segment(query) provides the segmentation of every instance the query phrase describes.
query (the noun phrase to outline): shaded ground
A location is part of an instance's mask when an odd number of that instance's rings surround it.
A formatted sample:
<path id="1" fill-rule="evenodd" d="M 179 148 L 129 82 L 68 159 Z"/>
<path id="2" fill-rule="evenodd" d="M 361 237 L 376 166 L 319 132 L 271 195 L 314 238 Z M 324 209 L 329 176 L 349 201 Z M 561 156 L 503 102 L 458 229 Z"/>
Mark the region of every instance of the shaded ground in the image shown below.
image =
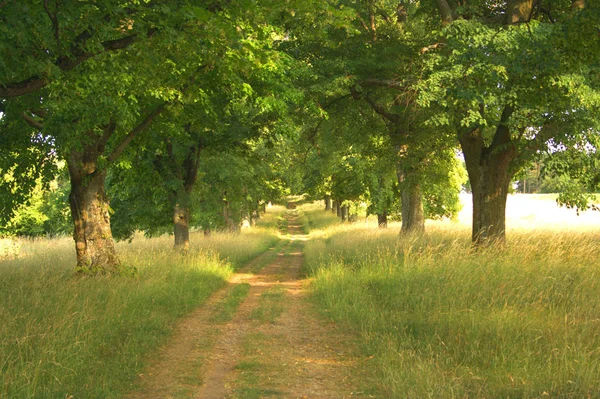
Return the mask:
<path id="1" fill-rule="evenodd" d="M 151 398 L 198 398 L 207 399 L 238 398 L 343 398 L 360 396 L 353 378 L 358 362 L 349 352 L 352 345 L 350 338 L 315 314 L 306 300 L 305 281 L 299 278 L 303 259 L 302 250 L 305 237 L 301 233 L 293 215 L 288 222 L 289 240 L 278 253 L 275 259 L 254 274 L 249 273 L 274 256 L 272 252 L 263 254 L 234 275 L 227 287 L 215 293 L 206 305 L 197 310 L 181 322 L 169 344 L 161 350 L 155 363 L 143 374 L 139 376 L 139 389 L 127 397 L 132 399 Z M 249 284 L 248 293 L 233 315 L 222 321 L 221 315 L 224 304 L 236 286 Z"/>

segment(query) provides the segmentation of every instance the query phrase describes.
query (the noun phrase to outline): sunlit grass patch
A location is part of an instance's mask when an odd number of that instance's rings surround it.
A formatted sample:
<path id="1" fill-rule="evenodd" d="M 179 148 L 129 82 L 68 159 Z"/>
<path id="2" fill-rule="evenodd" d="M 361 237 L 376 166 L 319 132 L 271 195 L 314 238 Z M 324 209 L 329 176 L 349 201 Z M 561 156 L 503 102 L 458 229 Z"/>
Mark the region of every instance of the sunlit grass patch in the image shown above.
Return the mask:
<path id="1" fill-rule="evenodd" d="M 554 231 L 511 230 L 506 245 L 475 250 L 470 247 L 470 231 L 452 223 L 429 223 L 425 236 L 402 238 L 398 236 L 399 229 L 366 229 L 362 226 L 332 227 L 318 239 L 305 243 L 307 268 L 314 277 L 312 288 L 314 298 L 327 315 L 361 336 L 366 357 L 372 356 L 368 364 L 375 372 L 375 378 L 366 384 L 376 388 L 380 397 L 428 397 L 443 398 L 466 397 L 594 397 L 600 390 L 600 335 L 596 334 L 600 326 L 600 249 L 597 245 L 598 234 Z"/>

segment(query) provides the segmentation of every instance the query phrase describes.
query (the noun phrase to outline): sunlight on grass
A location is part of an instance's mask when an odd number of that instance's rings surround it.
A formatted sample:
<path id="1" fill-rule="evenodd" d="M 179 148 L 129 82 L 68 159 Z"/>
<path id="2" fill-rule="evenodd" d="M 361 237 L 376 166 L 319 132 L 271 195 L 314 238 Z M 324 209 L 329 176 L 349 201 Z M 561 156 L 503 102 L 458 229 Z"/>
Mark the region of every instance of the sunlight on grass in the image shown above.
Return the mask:
<path id="1" fill-rule="evenodd" d="M 190 252 L 186 257 L 172 250 L 173 240 L 168 236 L 149 239 L 137 236 L 131 243 L 121 242 L 116 245 L 122 263 L 137 268 L 138 274 L 134 277 L 79 277 L 74 275 L 75 257 L 73 239 L 19 240 L 19 257 L 0 261 L 0 295 L 2 299 L 0 310 L 0 398 L 63 398 L 72 396 L 78 398 L 120 398 L 127 390 L 149 354 L 162 344 L 170 334 L 177 319 L 187 314 L 205 301 L 211 293 L 223 286 L 234 270 L 278 242 L 276 218 L 283 209 L 275 208 L 262 218 L 256 228 L 245 229 L 239 234 L 214 233 L 210 238 L 198 233 L 192 233 Z"/>
<path id="2" fill-rule="evenodd" d="M 313 297 L 325 314 L 360 336 L 374 379 L 364 383 L 380 397 L 416 398 L 567 397 L 595 397 L 600 390 L 600 253 L 597 243 L 600 230 L 543 230 L 532 226 L 512 228 L 504 247 L 471 250 L 469 228 L 459 223 L 428 221 L 426 234 L 421 237 L 398 237 L 399 226 L 392 225 L 388 230 L 374 228 L 363 223 L 340 225 L 334 224 L 311 233 L 313 240 L 306 243 L 306 269 L 314 278 L 312 282 Z M 308 209 L 307 218 L 323 219 L 322 209 Z"/>

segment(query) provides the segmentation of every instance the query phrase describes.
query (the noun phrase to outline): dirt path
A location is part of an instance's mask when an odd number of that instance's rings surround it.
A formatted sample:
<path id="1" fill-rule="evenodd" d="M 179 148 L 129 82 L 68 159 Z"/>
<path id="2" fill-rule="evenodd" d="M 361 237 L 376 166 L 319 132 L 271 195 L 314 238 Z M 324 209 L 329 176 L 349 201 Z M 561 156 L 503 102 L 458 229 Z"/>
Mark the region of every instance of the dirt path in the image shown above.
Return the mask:
<path id="1" fill-rule="evenodd" d="M 157 363 L 139 378 L 140 390 L 127 397 L 132 399 L 169 398 L 199 398 L 203 399 L 244 398 L 343 398 L 360 396 L 351 376 L 358 362 L 349 355 L 349 338 L 317 316 L 306 301 L 305 281 L 299 278 L 303 257 L 302 252 L 305 236 L 301 235 L 295 217 L 290 216 L 288 226 L 289 240 L 278 253 L 276 258 L 255 274 L 248 273 L 274 255 L 267 252 L 234 275 L 227 287 L 215 293 L 206 305 L 196 311 L 180 323 L 169 345 L 160 352 Z M 235 287 L 244 284 L 249 285 L 248 293 L 228 322 L 219 322 L 216 316 L 222 304 Z"/>

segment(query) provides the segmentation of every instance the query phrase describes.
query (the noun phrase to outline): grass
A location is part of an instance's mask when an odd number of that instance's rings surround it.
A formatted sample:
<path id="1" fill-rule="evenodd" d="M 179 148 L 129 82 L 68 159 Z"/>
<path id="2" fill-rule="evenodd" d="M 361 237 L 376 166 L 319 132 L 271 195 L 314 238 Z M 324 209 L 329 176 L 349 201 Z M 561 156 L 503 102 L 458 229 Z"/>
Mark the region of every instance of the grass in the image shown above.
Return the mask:
<path id="1" fill-rule="evenodd" d="M 228 291 L 225 298 L 217 304 L 217 308 L 212 321 L 219 323 L 230 321 L 235 314 L 239 306 L 247 296 L 250 289 L 250 284 L 246 283 L 234 284 Z"/>
<path id="2" fill-rule="evenodd" d="M 261 294 L 258 307 L 253 310 L 250 315 L 251 319 L 259 321 L 263 323 L 275 323 L 276 319 L 283 313 L 284 309 L 283 301 L 285 300 L 285 293 L 281 287 L 276 287 L 271 289 L 270 289 Z"/>
<path id="3" fill-rule="evenodd" d="M 0 261 L 0 295 L 2 299 L 0 310 L 0 398 L 120 398 L 128 390 L 147 357 L 162 344 L 171 333 L 175 321 L 203 303 L 211 293 L 223 286 L 233 271 L 277 242 L 277 209 L 262 219 L 258 227 L 244 230 L 240 235 L 217 234 L 205 239 L 201 233 L 193 233 L 191 250 L 187 257 L 173 251 L 171 237 L 151 239 L 135 238 L 132 243 L 118 243 L 118 250 L 123 263 L 138 268 L 137 277 L 85 278 L 74 276 L 74 255 L 72 240 L 63 239 L 55 240 L 20 241 L 18 257 Z"/>
<path id="4" fill-rule="evenodd" d="M 239 372 L 231 398 L 250 399 L 255 399 L 271 397 L 279 398 L 283 396 L 284 392 L 278 390 L 278 384 L 275 378 L 270 378 L 281 374 L 283 371 L 280 366 L 271 363 L 266 359 L 269 355 L 268 337 L 261 332 L 257 332 L 246 335 L 243 342 L 243 359 L 237 364 L 235 368 Z"/>
<path id="5" fill-rule="evenodd" d="M 313 298 L 324 313 L 360 337 L 363 352 L 373 373 L 363 388 L 377 397 L 410 398 L 485 398 L 600 397 L 600 252 L 597 242 L 597 231 L 563 233 L 559 230 L 511 229 L 505 246 L 474 251 L 470 248 L 468 228 L 446 222 L 429 224 L 426 236 L 399 238 L 397 225 L 383 231 L 364 224 L 346 225 L 327 224 L 320 209 L 308 210 L 307 217 L 320 223 L 305 246 L 307 274 L 313 276 L 312 287 Z"/>

